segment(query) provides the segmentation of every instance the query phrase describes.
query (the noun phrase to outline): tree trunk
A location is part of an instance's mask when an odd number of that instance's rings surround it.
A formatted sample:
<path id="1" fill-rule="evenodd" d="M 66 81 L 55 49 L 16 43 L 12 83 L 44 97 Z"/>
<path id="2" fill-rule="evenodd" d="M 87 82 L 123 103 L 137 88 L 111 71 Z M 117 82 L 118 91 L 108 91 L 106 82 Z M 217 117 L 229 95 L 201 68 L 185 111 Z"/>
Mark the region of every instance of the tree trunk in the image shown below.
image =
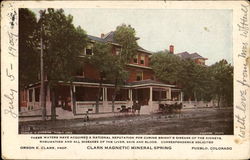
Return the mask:
<path id="1" fill-rule="evenodd" d="M 158 101 L 160 101 L 158 103 L 160 104 L 161 103 L 162 95 L 162 91 L 159 92 L 159 97 Z"/>
<path id="2" fill-rule="evenodd" d="M 221 108 L 220 103 L 220 99 L 221 99 L 220 95 L 218 95 L 218 108 L 220 109 Z"/>
<path id="3" fill-rule="evenodd" d="M 112 96 L 112 112 L 115 112 L 115 102 L 117 91 L 117 80 L 116 78 L 115 85 L 114 92 Z"/>
<path id="4" fill-rule="evenodd" d="M 115 103 L 114 105 L 116 96 L 115 93 L 112 97 L 112 112 L 115 112 Z"/>
<path id="5" fill-rule="evenodd" d="M 49 87 L 51 88 L 51 96 L 52 100 L 51 107 L 51 118 L 52 122 L 54 120 L 56 120 L 56 92 L 54 87 L 53 86 Z"/>
<path id="6" fill-rule="evenodd" d="M 194 99 L 196 103 L 197 101 L 197 96 L 195 91 L 194 93 Z"/>
<path id="7" fill-rule="evenodd" d="M 99 101 L 101 93 L 102 89 L 101 91 L 102 87 L 103 79 L 101 78 L 100 80 L 98 92 L 96 100 L 96 113 L 99 113 Z"/>

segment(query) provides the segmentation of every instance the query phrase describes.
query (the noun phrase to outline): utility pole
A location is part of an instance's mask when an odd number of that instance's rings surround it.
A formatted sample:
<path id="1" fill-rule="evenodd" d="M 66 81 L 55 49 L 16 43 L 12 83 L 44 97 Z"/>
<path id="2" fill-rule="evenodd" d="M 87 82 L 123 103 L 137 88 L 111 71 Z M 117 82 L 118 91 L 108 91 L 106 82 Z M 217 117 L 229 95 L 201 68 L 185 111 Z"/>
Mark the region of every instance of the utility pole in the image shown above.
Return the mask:
<path id="1" fill-rule="evenodd" d="M 41 81 L 40 96 L 40 103 L 42 110 L 42 120 L 46 121 L 46 107 L 45 102 L 44 87 L 44 71 L 43 56 L 43 21 L 42 17 L 45 12 L 41 10 L 40 13 L 41 30 L 40 41 L 40 45 L 41 49 L 40 56 L 40 70 L 41 68 L 40 73 Z"/>

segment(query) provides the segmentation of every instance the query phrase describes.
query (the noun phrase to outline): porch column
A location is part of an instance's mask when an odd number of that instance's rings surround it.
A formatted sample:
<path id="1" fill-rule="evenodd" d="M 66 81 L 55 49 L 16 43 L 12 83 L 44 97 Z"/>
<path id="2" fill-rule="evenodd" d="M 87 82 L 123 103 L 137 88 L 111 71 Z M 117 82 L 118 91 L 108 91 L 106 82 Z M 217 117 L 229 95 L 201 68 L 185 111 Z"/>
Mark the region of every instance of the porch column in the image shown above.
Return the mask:
<path id="1" fill-rule="evenodd" d="M 153 87 L 150 87 L 150 94 L 149 101 L 152 101 L 153 93 Z"/>
<path id="2" fill-rule="evenodd" d="M 153 87 L 150 87 L 149 90 L 150 91 L 149 98 L 149 103 L 148 101 L 149 109 L 150 114 L 153 110 Z"/>
<path id="3" fill-rule="evenodd" d="M 103 90 L 103 101 L 107 101 L 107 87 L 104 87 Z"/>
<path id="4" fill-rule="evenodd" d="M 103 87 L 103 96 L 102 94 L 103 98 L 103 107 L 108 107 L 107 96 L 107 87 Z"/>
<path id="5" fill-rule="evenodd" d="M 104 103 L 105 99 L 105 87 L 103 87 L 102 90 L 102 100 Z"/>
<path id="6" fill-rule="evenodd" d="M 33 109 L 35 105 L 35 88 L 32 88 L 32 99 Z M 40 95 L 39 97 L 39 101 L 41 101 Z M 39 106 L 41 107 L 40 104 Z"/>
<path id="7" fill-rule="evenodd" d="M 128 90 L 128 94 L 129 100 L 128 105 L 131 106 L 133 105 L 133 102 L 132 97 L 133 99 L 132 93 L 132 89 L 130 89 Z"/>
<path id="8" fill-rule="evenodd" d="M 149 100 L 149 106 L 152 107 L 152 103 L 153 93 L 153 87 L 148 88 L 150 89 Z"/>
<path id="9" fill-rule="evenodd" d="M 180 100 L 182 103 L 183 99 L 183 92 L 182 91 L 180 92 L 181 98 Z"/>
<path id="10" fill-rule="evenodd" d="M 131 102 L 132 100 L 132 89 L 129 89 L 129 98 Z"/>
<path id="11" fill-rule="evenodd" d="M 168 99 L 171 101 L 172 100 L 171 93 L 171 88 L 169 88 L 169 95 Z"/>

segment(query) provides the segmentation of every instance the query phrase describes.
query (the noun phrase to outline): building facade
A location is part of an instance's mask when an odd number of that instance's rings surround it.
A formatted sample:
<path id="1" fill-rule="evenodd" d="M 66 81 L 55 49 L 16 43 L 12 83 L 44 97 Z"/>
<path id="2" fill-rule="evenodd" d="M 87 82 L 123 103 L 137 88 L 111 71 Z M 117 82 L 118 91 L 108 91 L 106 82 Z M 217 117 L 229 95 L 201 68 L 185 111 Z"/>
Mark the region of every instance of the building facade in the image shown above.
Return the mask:
<path id="1" fill-rule="evenodd" d="M 150 58 L 152 53 L 140 47 L 138 47 L 136 55 L 131 60 L 129 64 L 127 64 L 126 68 L 129 74 L 128 78 L 123 86 L 118 92 L 115 101 L 115 105 L 114 112 L 120 112 L 122 106 L 126 106 L 128 109 L 132 107 L 133 103 L 138 102 L 141 106 L 141 113 L 150 114 L 158 111 L 159 107 L 159 103 L 172 103 L 181 102 L 183 96 L 180 88 L 174 85 L 164 83 L 157 80 L 153 71 L 150 65 Z M 103 82 L 101 90 L 102 94 L 99 98 L 99 106 L 97 110 L 96 105 L 96 101 L 99 89 L 99 73 L 95 66 L 86 63 L 82 68 L 80 68 L 75 77 L 75 81 L 71 85 L 60 81 L 59 84 L 56 88 L 56 111 L 57 117 L 62 119 L 79 117 L 88 111 L 91 114 L 112 113 L 112 96 L 114 92 L 114 84 Z M 20 116 L 42 116 L 42 109 L 40 103 L 40 82 L 30 85 L 24 90 L 20 92 Z M 85 50 L 81 56 L 89 55 L 93 55 L 93 47 L 96 42 L 110 43 L 112 46 L 112 55 L 119 55 L 121 50 L 121 46 L 113 41 L 114 32 L 111 32 L 105 35 L 103 33 L 100 37 L 88 36 L 89 41 Z M 51 91 L 45 81 L 46 95 L 46 110 L 47 116 L 51 116 Z"/>

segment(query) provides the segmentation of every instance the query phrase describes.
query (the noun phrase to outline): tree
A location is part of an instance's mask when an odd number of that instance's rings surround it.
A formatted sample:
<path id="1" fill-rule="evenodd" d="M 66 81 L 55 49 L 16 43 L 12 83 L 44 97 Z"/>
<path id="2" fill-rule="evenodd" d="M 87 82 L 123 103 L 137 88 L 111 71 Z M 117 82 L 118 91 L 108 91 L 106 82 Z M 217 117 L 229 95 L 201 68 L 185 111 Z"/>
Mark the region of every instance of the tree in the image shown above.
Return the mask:
<path id="1" fill-rule="evenodd" d="M 151 66 L 153 69 L 158 79 L 167 83 L 175 84 L 180 87 L 181 87 L 183 92 L 185 96 L 189 98 L 194 97 L 195 100 L 207 100 L 211 98 L 209 91 L 211 91 L 207 88 L 210 86 L 210 80 L 208 76 L 207 77 L 208 71 L 207 67 L 199 65 L 198 65 L 192 61 L 194 60 L 189 59 L 185 60 L 180 59 L 179 57 L 173 54 L 170 54 L 166 49 L 165 51 L 161 51 L 154 54 L 151 58 Z"/>
<path id="2" fill-rule="evenodd" d="M 99 103 L 102 92 L 102 88 L 103 82 L 107 75 L 107 74 L 111 74 L 111 69 L 114 62 L 111 53 L 111 45 L 110 45 L 107 43 L 102 43 L 96 42 L 94 45 L 93 51 L 94 55 L 88 56 L 85 57 L 85 61 L 95 66 L 99 73 L 99 87 L 98 92 L 96 96 L 96 113 L 100 112 L 99 111 Z"/>
<path id="3" fill-rule="evenodd" d="M 123 24 L 121 25 L 116 27 L 116 29 L 114 33 L 114 41 L 120 45 L 121 45 L 121 50 L 120 55 L 112 57 L 112 61 L 114 62 L 111 68 L 110 67 L 111 71 L 107 75 L 108 79 L 114 83 L 114 91 L 112 97 L 112 112 L 114 112 L 115 105 L 114 105 L 116 97 L 118 91 L 125 82 L 128 76 L 128 72 L 126 70 L 126 65 L 130 62 L 131 58 L 135 56 L 137 53 L 138 46 L 137 41 L 135 29 L 130 26 L 130 25 Z"/>
<path id="4" fill-rule="evenodd" d="M 165 51 L 161 51 L 156 53 L 152 55 L 150 64 L 155 73 L 157 78 L 167 83 L 175 83 L 180 82 L 180 78 L 179 75 L 181 71 L 182 67 L 182 62 L 180 58 L 172 54 L 170 54 L 166 49 Z"/>
<path id="5" fill-rule="evenodd" d="M 151 58 L 151 65 L 158 79 L 168 83 L 172 83 L 177 85 L 181 87 L 184 94 L 187 98 L 191 99 L 192 96 L 196 100 L 204 100 L 209 101 L 213 99 L 218 99 L 218 107 L 223 99 L 223 104 L 231 106 L 233 103 L 233 68 L 230 63 L 229 65 L 226 60 L 222 60 L 218 62 L 211 66 L 202 66 L 195 63 L 190 59 L 182 60 L 175 55 L 169 54 L 167 50 L 153 54 Z"/>
<path id="6" fill-rule="evenodd" d="M 87 42 L 87 36 L 84 30 L 79 27 L 75 28 L 73 24 L 72 25 L 73 17 L 70 15 L 66 16 L 63 10 L 61 9 L 56 10 L 49 8 L 46 13 L 42 14 L 39 21 L 39 26 L 44 28 L 44 33 L 42 33 L 38 29 L 38 35 L 42 36 L 45 44 L 44 55 L 44 65 L 45 73 L 47 77 L 49 83 L 48 84 L 51 90 L 52 100 L 52 105 L 51 109 L 52 119 L 55 119 L 56 112 L 55 105 L 55 87 L 59 81 L 70 82 L 72 90 L 72 82 L 74 77 L 75 71 L 79 68 L 80 62 L 78 58 L 81 53 L 83 52 Z"/>
<path id="7" fill-rule="evenodd" d="M 183 61 L 183 65 L 182 67 L 183 69 L 180 75 L 184 93 L 190 100 L 192 96 L 193 97 L 195 101 L 204 99 L 203 98 L 202 95 L 202 93 L 206 91 L 204 88 L 205 85 L 206 87 L 205 80 L 206 68 L 195 63 L 190 59 Z"/>
<path id="8" fill-rule="evenodd" d="M 110 69 L 108 73 L 107 74 L 107 79 L 114 83 L 114 91 L 112 97 L 112 112 L 114 112 L 115 105 L 115 101 L 117 93 L 121 88 L 124 85 L 125 81 L 128 77 L 128 73 L 125 68 L 125 66 L 126 64 L 121 63 L 121 60 L 119 56 L 112 56 L 111 61 L 113 62 L 109 69 Z"/>
<path id="9" fill-rule="evenodd" d="M 113 57 L 113 63 L 110 74 L 108 74 L 109 80 L 111 80 L 114 84 L 114 91 L 112 97 L 112 112 L 114 112 L 115 105 L 114 105 L 117 93 L 120 89 L 123 84 L 124 86 L 124 83 L 128 76 L 128 72 L 126 70 L 126 65 L 130 62 L 131 58 L 137 54 L 137 51 L 138 47 L 135 29 L 130 26 L 130 25 L 123 24 L 119 26 L 118 25 L 114 33 L 114 41 L 119 44 L 121 45 L 121 52 L 119 56 Z"/>
<path id="10" fill-rule="evenodd" d="M 217 62 L 210 67 L 213 73 L 213 83 L 214 81 L 213 88 L 213 93 L 215 97 L 213 98 L 216 98 L 218 103 L 218 107 L 222 107 L 221 106 L 220 104 L 223 99 L 225 101 L 226 105 L 232 106 L 233 104 L 233 66 L 230 65 L 226 60 L 222 60 L 218 62 Z"/>
<path id="11" fill-rule="evenodd" d="M 20 89 L 23 89 L 29 84 L 36 82 L 38 78 L 39 64 L 39 52 L 37 48 L 38 41 L 34 38 L 34 34 L 37 28 L 38 27 L 36 18 L 34 13 L 28 9 L 26 8 L 20 8 L 19 11 L 19 63 L 19 83 Z"/>
<path id="12" fill-rule="evenodd" d="M 124 64 L 129 62 L 133 56 L 137 53 L 138 45 L 136 39 L 137 41 L 135 29 L 130 26 L 130 25 L 123 24 L 119 26 L 117 26 L 117 27 L 114 34 L 114 41 L 121 45 L 122 49 L 121 50 L 121 63 L 123 63 Z"/>

